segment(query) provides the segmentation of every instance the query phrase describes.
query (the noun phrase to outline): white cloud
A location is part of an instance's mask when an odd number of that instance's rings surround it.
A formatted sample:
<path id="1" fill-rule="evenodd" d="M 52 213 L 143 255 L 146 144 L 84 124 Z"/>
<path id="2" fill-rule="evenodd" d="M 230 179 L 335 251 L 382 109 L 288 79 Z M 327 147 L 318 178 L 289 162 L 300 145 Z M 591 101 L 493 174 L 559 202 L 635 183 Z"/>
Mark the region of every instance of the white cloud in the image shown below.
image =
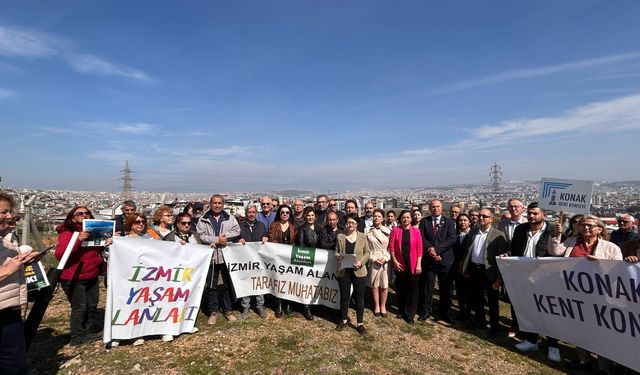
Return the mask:
<path id="1" fill-rule="evenodd" d="M 5 99 L 7 99 L 16 96 L 16 92 L 6 89 L 0 88 L 0 100 Z"/>
<path id="2" fill-rule="evenodd" d="M 518 79 L 524 79 L 537 77 L 561 73 L 587 69 L 599 66 L 617 63 L 630 60 L 640 59 L 640 52 L 633 52 L 629 53 L 608 56 L 585 60 L 571 62 L 562 64 L 532 68 L 517 69 L 504 72 L 489 76 L 455 82 L 432 91 L 432 94 L 438 94 L 449 93 L 503 82 Z"/>
<path id="3" fill-rule="evenodd" d="M 119 66 L 97 57 L 93 55 L 85 54 L 76 54 L 66 56 L 65 59 L 73 69 L 81 73 L 90 74 L 114 76 L 118 76 L 146 83 L 154 82 L 154 79 L 142 71 L 124 66 Z"/>
<path id="4" fill-rule="evenodd" d="M 120 77 L 144 83 L 150 83 L 156 80 L 141 70 L 114 63 L 91 54 L 81 53 L 76 52 L 71 41 L 52 35 L 30 30 L 25 30 L 0 26 L 0 55 L 27 58 L 58 58 L 65 62 L 79 73 L 88 74 Z"/>
<path id="5" fill-rule="evenodd" d="M 0 26 L 0 55 L 10 56 L 31 57 L 50 57 L 56 55 L 57 52 L 53 46 L 53 40 L 48 38 L 42 34 L 33 31 L 13 29 Z"/>
<path id="6" fill-rule="evenodd" d="M 243 146 L 233 145 L 229 147 L 213 148 L 207 148 L 194 151 L 193 153 L 197 155 L 215 157 L 220 156 L 224 156 L 237 155 L 245 153 L 251 151 L 253 148 L 249 146 Z"/>
<path id="7" fill-rule="evenodd" d="M 571 133 L 575 134 L 596 131 L 616 132 L 631 129 L 640 129 L 640 94 L 638 94 L 606 101 L 597 102 L 573 109 L 560 116 L 554 117 L 544 117 L 532 119 L 509 120 L 496 125 L 484 126 L 471 131 L 473 138 L 480 140 L 490 140 L 500 142 L 504 142 L 517 139 L 526 140 L 530 137 L 536 137 L 548 135 Z"/>
<path id="8" fill-rule="evenodd" d="M 426 148 L 425 149 L 421 149 L 409 150 L 403 151 L 404 154 L 409 155 L 426 155 L 435 153 L 437 150 Z"/>
<path id="9" fill-rule="evenodd" d="M 148 134 L 157 130 L 159 126 L 155 124 L 143 123 L 117 123 L 110 126 L 114 130 L 118 132 L 130 134 Z M 107 123 L 102 125 L 108 125 Z"/>

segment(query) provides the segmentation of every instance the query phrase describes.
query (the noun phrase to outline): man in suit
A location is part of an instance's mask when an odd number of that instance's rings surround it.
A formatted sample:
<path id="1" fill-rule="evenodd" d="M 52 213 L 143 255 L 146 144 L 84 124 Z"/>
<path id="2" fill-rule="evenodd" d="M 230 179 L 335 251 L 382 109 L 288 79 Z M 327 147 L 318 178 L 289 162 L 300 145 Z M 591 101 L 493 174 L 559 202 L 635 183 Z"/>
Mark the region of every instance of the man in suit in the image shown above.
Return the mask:
<path id="1" fill-rule="evenodd" d="M 552 230 L 552 226 L 544 220 L 545 216 L 545 211 L 538 207 L 538 202 L 533 202 L 527 206 L 527 218 L 528 222 L 517 226 L 513 233 L 510 249 L 510 256 L 527 257 L 533 258 L 549 256 L 547 249 Z M 538 334 L 530 332 L 522 332 L 524 341 L 516 345 L 516 348 L 521 351 L 525 351 L 538 350 Z M 560 362 L 561 360 L 559 348 L 556 339 L 548 337 L 548 359 L 554 362 Z M 517 328 L 517 319 L 513 307 L 511 308 L 512 320 L 512 327 Z"/>
<path id="2" fill-rule="evenodd" d="M 368 232 L 368 230 L 373 224 L 373 218 L 372 220 L 374 209 L 374 204 L 371 200 L 364 205 L 365 215 L 360 217 L 360 219 L 357 230 L 364 233 Z"/>
<path id="3" fill-rule="evenodd" d="M 507 209 L 511 216 L 509 219 L 502 219 L 498 224 L 498 230 L 503 231 L 507 240 L 508 246 L 510 246 L 511 241 L 515 228 L 519 225 L 527 222 L 526 216 L 524 214 L 524 207 L 523 203 L 519 200 L 515 198 L 510 198 L 507 203 Z"/>
<path id="4" fill-rule="evenodd" d="M 472 327 L 477 328 L 486 328 L 486 321 L 484 311 L 484 292 L 486 291 L 489 307 L 490 328 L 489 335 L 494 337 L 498 335 L 499 317 L 498 290 L 496 283 L 499 273 L 496 257 L 507 252 L 507 243 L 504 233 L 492 227 L 494 215 L 489 209 L 484 208 L 480 210 L 478 226 L 472 229 L 466 244 L 467 249 L 463 267 L 464 275 L 470 278 L 470 298 L 475 317 Z"/>
<path id="5" fill-rule="evenodd" d="M 451 294 L 452 276 L 450 269 L 454 262 L 453 246 L 456 240 L 455 223 L 449 218 L 442 215 L 442 202 L 434 198 L 430 203 L 429 208 L 431 215 L 422 219 L 419 226 L 422 235 L 423 247 L 422 267 L 423 271 L 420 277 L 420 288 L 421 294 L 418 320 L 423 321 L 427 319 L 432 312 L 432 302 L 435 286 L 435 281 L 437 276 L 440 297 L 439 302 L 439 319 L 449 324 L 454 323 L 449 316 L 449 310 L 451 303 Z"/>

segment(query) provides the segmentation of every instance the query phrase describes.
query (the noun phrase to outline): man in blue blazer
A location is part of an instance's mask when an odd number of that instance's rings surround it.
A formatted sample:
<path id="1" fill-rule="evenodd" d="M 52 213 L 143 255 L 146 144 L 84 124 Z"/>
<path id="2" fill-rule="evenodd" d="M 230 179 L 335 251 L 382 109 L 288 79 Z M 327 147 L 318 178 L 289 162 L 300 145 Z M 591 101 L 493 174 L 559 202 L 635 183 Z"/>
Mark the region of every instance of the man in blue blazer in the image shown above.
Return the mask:
<path id="1" fill-rule="evenodd" d="M 430 202 L 429 208 L 431 215 L 422 219 L 419 226 L 422 235 L 423 247 L 422 267 L 423 271 L 420 277 L 420 284 L 421 296 L 418 311 L 419 315 L 418 320 L 425 321 L 432 313 L 432 302 L 435 286 L 435 281 L 437 276 L 440 296 L 438 318 L 450 324 L 454 323 L 449 316 L 449 309 L 451 305 L 451 295 L 450 291 L 452 283 L 450 269 L 454 262 L 453 246 L 456 240 L 455 223 L 449 218 L 442 215 L 442 204 L 440 200 L 435 199 Z"/>

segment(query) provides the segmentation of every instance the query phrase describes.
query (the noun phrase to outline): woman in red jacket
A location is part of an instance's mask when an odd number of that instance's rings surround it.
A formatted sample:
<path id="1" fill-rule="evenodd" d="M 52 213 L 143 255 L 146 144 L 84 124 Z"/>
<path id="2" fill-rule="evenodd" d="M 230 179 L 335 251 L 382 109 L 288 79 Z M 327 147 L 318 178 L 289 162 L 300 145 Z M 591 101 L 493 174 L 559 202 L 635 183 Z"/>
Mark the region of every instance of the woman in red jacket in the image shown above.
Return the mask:
<path id="1" fill-rule="evenodd" d="M 71 338 L 70 345 L 75 346 L 99 338 L 94 334 L 100 331 L 103 322 L 98 322 L 97 309 L 99 298 L 99 287 L 98 278 L 104 261 L 100 253 L 104 250 L 104 246 L 82 246 L 82 241 L 89 237 L 89 232 L 82 230 L 82 223 L 84 219 L 93 218 L 89 209 L 84 206 L 74 207 L 68 214 L 64 222 L 56 228 L 59 234 L 57 246 L 55 252 L 55 257 L 60 261 L 74 232 L 80 232 L 63 271 L 60 276 L 60 283 L 71 305 L 70 334 Z M 106 244 L 111 244 L 111 238 L 108 238 Z"/>
<path id="2" fill-rule="evenodd" d="M 410 211 L 404 209 L 399 216 L 400 224 L 392 230 L 389 240 L 389 252 L 391 255 L 396 277 L 397 304 L 398 308 L 397 318 L 403 318 L 409 323 L 413 323 L 417 307 L 419 295 L 419 276 L 421 272 L 422 244 L 422 237 L 419 229 L 412 227 L 412 216 Z"/>

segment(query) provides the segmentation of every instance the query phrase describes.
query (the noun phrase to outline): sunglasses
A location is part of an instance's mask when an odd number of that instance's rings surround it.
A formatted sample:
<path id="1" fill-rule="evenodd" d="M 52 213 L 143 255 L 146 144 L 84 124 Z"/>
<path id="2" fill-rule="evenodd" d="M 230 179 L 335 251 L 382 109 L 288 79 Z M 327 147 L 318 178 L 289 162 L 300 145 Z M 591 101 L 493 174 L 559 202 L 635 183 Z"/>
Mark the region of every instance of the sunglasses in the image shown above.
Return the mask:
<path id="1" fill-rule="evenodd" d="M 269 205 L 271 205 L 271 203 L 261 203 L 262 206 Z"/>
<path id="2" fill-rule="evenodd" d="M 492 216 L 486 215 L 478 215 L 478 217 L 484 219 L 488 218 L 492 218 Z"/>
<path id="3" fill-rule="evenodd" d="M 618 220 L 616 221 L 620 224 L 623 224 L 630 223 L 630 221 L 622 220 Z"/>
<path id="4" fill-rule="evenodd" d="M 183 221 L 181 222 L 180 223 L 180 224 L 185 225 L 191 225 L 192 222 L 190 221 Z"/>
<path id="5" fill-rule="evenodd" d="M 146 224 L 146 221 L 144 220 L 136 220 L 135 219 L 134 224 Z"/>
<path id="6" fill-rule="evenodd" d="M 281 211 L 280 214 L 283 215 L 288 215 L 291 213 L 288 211 Z"/>
<path id="7" fill-rule="evenodd" d="M 87 211 L 79 211 L 74 213 L 74 216 L 90 216 L 90 213 Z"/>

